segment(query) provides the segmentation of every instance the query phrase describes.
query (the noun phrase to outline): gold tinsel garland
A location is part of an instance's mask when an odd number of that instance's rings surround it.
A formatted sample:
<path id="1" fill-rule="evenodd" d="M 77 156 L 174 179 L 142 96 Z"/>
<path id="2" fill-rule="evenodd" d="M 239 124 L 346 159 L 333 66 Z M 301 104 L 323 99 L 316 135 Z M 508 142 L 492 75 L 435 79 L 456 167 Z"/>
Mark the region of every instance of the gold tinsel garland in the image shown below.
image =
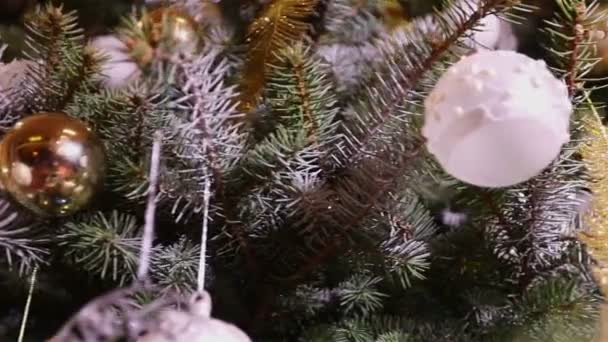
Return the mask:
<path id="1" fill-rule="evenodd" d="M 257 104 L 265 84 L 267 71 L 267 66 L 276 62 L 279 51 L 291 45 L 295 42 L 301 40 L 310 27 L 308 21 L 315 10 L 318 0 L 274 0 L 264 8 L 258 18 L 249 27 L 247 38 L 248 48 L 248 55 L 243 74 L 241 92 L 241 110 L 247 113 L 254 109 Z"/>
<path id="2" fill-rule="evenodd" d="M 592 181 L 590 186 L 593 197 L 591 204 L 584 217 L 584 221 L 587 228 L 585 232 L 580 234 L 580 240 L 586 244 L 588 252 L 594 259 L 596 264 L 593 270 L 594 277 L 599 284 L 604 296 L 608 296 L 608 170 L 608 135 L 595 108 L 591 105 L 591 114 L 584 119 L 584 125 L 587 135 L 587 140 L 581 148 L 581 153 Z M 608 341 L 608 307 L 604 304 L 601 320 L 601 334 L 600 341 Z"/>
<path id="3" fill-rule="evenodd" d="M 605 295 L 608 294 L 608 175 L 608 136 L 605 128 L 602 124 L 593 107 L 591 112 L 596 115 L 588 116 L 584 121 L 584 123 L 588 137 L 588 141 L 581 147 L 581 153 L 589 173 L 592 178 L 591 188 L 593 195 L 593 199 L 590 207 L 585 216 L 585 223 L 588 228 L 586 232 L 582 233 L 580 237 L 582 241 L 586 244 L 589 254 L 593 256 L 597 263 L 597 267 L 595 273 Z"/>

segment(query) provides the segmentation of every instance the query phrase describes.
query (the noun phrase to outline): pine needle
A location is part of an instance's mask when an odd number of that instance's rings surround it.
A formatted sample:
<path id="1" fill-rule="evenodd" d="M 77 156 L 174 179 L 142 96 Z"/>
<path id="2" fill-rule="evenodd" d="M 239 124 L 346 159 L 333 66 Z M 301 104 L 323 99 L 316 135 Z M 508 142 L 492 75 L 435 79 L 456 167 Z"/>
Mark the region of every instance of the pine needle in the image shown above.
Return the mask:
<path id="1" fill-rule="evenodd" d="M 244 69 L 241 96 L 241 110 L 248 112 L 254 109 L 258 102 L 266 81 L 267 66 L 274 63 L 277 58 L 277 53 L 282 49 L 301 39 L 310 26 L 306 21 L 314 12 L 318 0 L 274 0 L 264 9 L 259 17 L 249 26 L 247 41 L 249 45 L 248 58 Z"/>

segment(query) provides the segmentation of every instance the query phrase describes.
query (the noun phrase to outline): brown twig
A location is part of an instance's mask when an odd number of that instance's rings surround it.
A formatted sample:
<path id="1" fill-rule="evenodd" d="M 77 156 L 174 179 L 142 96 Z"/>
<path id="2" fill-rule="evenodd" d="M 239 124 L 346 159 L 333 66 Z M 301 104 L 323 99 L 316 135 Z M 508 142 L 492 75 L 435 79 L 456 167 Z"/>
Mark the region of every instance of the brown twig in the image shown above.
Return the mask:
<path id="1" fill-rule="evenodd" d="M 574 21 L 572 24 L 572 29 L 575 37 L 571 40 L 570 47 L 571 52 L 570 55 L 570 59 L 568 63 L 566 77 L 565 75 L 569 97 L 573 97 L 577 90 L 577 83 L 578 74 L 577 76 L 579 57 L 579 51 L 582 43 L 585 37 L 585 29 L 582 23 L 584 15 L 586 12 L 586 5 L 584 1 L 582 1 L 575 7 Z"/>
<path id="2" fill-rule="evenodd" d="M 95 66 L 99 62 L 91 50 L 85 49 L 83 52 L 83 58 L 76 75 L 67 81 L 66 86 L 65 92 L 59 101 L 56 109 L 60 110 L 64 109 L 73 98 L 76 93 L 81 89 L 87 80 L 87 78 L 91 76 Z"/>
<path id="3" fill-rule="evenodd" d="M 304 125 L 307 131 L 307 135 L 309 143 L 313 144 L 317 142 L 318 127 L 315 116 L 312 112 L 310 105 L 310 95 L 306 86 L 306 83 L 303 67 L 301 62 L 293 65 L 294 77 L 295 77 L 296 85 L 297 92 L 299 97 L 302 102 L 300 106 L 301 111 L 304 117 Z"/>

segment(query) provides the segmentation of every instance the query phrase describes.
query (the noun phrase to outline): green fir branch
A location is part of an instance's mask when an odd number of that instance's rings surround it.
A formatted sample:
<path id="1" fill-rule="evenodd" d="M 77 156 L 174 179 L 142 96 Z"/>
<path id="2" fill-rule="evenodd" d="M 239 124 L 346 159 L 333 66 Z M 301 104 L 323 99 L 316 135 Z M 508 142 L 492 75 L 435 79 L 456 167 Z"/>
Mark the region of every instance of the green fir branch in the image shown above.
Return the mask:
<path id="1" fill-rule="evenodd" d="M 340 284 L 336 292 L 339 299 L 341 308 L 348 315 L 360 314 L 364 316 L 370 315 L 382 308 L 383 298 L 388 296 L 375 288 L 383 279 L 362 274 L 352 277 L 348 280 Z"/>
<path id="2" fill-rule="evenodd" d="M 283 307 L 293 315 L 294 314 L 302 315 L 303 312 L 306 318 L 311 318 L 318 314 L 324 310 L 329 308 L 336 298 L 336 292 L 332 289 L 317 288 L 309 285 L 301 285 L 295 291 L 295 293 L 281 298 L 281 306 Z"/>
<path id="3" fill-rule="evenodd" d="M 320 240 L 323 226 L 315 224 L 320 220 L 318 208 L 329 204 L 323 197 L 324 190 L 318 186 L 328 163 L 326 158 L 330 149 L 337 140 L 335 118 L 338 112 L 333 86 L 328 76 L 327 66 L 308 49 L 301 45 L 297 45 L 282 52 L 277 58 L 277 64 L 270 67 L 270 71 L 266 99 L 275 121 L 268 126 L 274 126 L 267 136 L 246 152 L 240 162 L 238 171 L 228 193 L 240 192 L 241 218 L 247 224 L 245 230 L 260 241 L 265 237 L 264 245 L 289 246 L 288 241 L 293 241 L 303 253 L 315 243 L 309 242 L 307 246 L 295 240 L 298 233 L 316 227 L 320 229 L 318 236 Z M 279 269 L 284 266 L 280 273 L 286 274 L 290 264 L 298 261 L 285 258 L 279 263 L 273 262 L 273 268 Z M 298 256 L 292 251 L 285 250 L 285 255 Z M 264 250 L 263 246 L 258 246 L 257 250 Z"/>
<path id="4" fill-rule="evenodd" d="M 337 230 L 353 229 L 366 222 L 375 215 L 392 193 L 402 190 L 407 178 L 424 169 L 423 140 L 417 131 L 415 118 L 421 99 L 415 91 L 429 76 L 429 70 L 438 65 L 465 33 L 474 28 L 484 16 L 499 10 L 505 10 L 516 4 L 511 1 L 483 1 L 478 8 L 471 13 L 456 5 L 437 15 L 439 31 L 431 35 L 413 30 L 407 46 L 401 46 L 398 40 L 386 55 L 386 67 L 378 73 L 359 103 L 344 114 L 345 118 L 342 128 L 344 140 L 332 155 L 340 167 L 330 190 L 338 200 L 316 215 L 333 217 L 329 224 L 337 223 Z M 317 253 L 295 273 L 299 274 L 310 268 L 310 261 L 317 259 Z"/>
<path id="5" fill-rule="evenodd" d="M 269 180 L 282 180 L 281 173 L 289 173 L 290 169 L 298 168 L 315 167 L 313 163 L 322 158 L 337 138 L 335 134 L 336 128 L 335 118 L 338 111 L 336 98 L 332 91 L 333 86 L 328 75 L 327 65 L 313 55 L 310 50 L 301 44 L 286 49 L 278 56 L 276 64 L 271 66 L 266 94 L 267 104 L 274 115 L 270 115 L 273 121 L 263 124 L 272 128 L 265 139 L 258 143 L 242 158 L 241 165 L 247 175 L 253 178 L 254 186 L 261 186 L 254 182 Z M 311 165 L 299 166 L 303 163 Z"/>
<path id="6" fill-rule="evenodd" d="M 147 171 L 150 151 L 151 137 L 152 132 L 164 126 L 163 120 L 171 113 L 168 107 L 169 98 L 165 87 L 157 87 L 149 83 L 141 83 L 120 93 L 105 92 L 98 95 L 78 98 L 77 104 L 82 110 L 92 109 L 84 112 L 90 113 L 90 120 L 96 123 L 96 128 L 106 144 L 108 167 L 108 183 L 112 190 L 137 203 L 143 203 L 148 187 Z"/>
<path id="7" fill-rule="evenodd" d="M 553 18 L 547 21 L 543 32 L 546 38 L 543 45 L 548 54 L 556 72 L 564 78 L 570 95 L 578 104 L 581 100 L 587 81 L 591 80 L 590 72 L 600 60 L 595 55 L 594 45 L 597 39 L 591 29 L 606 21 L 606 13 L 600 13 L 597 1 L 588 2 L 581 0 L 557 0 L 558 10 Z"/>
<path id="8" fill-rule="evenodd" d="M 353 320 L 345 322 L 343 326 L 336 327 L 332 335 L 333 341 L 340 342 L 368 342 L 373 341 L 373 335 L 369 329 L 369 327 L 365 325 L 363 321 L 357 320 Z"/>
<path id="9" fill-rule="evenodd" d="M 416 341 L 410 335 L 402 332 L 390 332 L 381 335 L 376 338 L 375 342 L 411 342 Z"/>
<path id="10" fill-rule="evenodd" d="M 581 282 L 567 279 L 562 277 L 545 279 L 528 289 L 521 298 L 513 300 L 513 307 L 518 316 L 512 326 L 506 321 L 492 334 L 485 336 L 488 341 L 513 341 L 517 342 L 538 341 L 556 341 L 560 342 L 573 341 L 592 341 L 597 333 L 597 325 L 599 317 L 599 307 L 601 300 L 593 291 Z"/>
<path id="11" fill-rule="evenodd" d="M 114 211 L 108 214 L 99 212 L 80 217 L 80 219 L 68 222 L 62 227 L 62 233 L 56 239 L 59 246 L 65 249 L 65 258 L 74 265 L 103 279 L 107 279 L 123 284 L 133 279 L 135 275 L 141 241 L 139 234 L 139 226 L 135 217 Z"/>
<path id="12" fill-rule="evenodd" d="M 385 277 L 385 280 L 393 281 L 404 289 L 411 287 L 413 279 L 426 279 L 425 273 L 430 267 L 431 252 L 429 242 L 437 233 L 438 228 L 433 218 L 414 193 L 407 191 L 401 198 L 397 197 L 393 198 L 389 207 L 375 219 L 365 230 L 366 238 L 373 244 L 379 242 L 377 247 L 370 247 L 362 250 L 369 255 L 373 264 L 382 264 L 390 277 Z"/>
<path id="13" fill-rule="evenodd" d="M 185 238 L 181 238 L 179 241 L 171 245 L 156 248 L 153 254 L 151 262 L 151 270 L 150 274 L 160 288 L 161 293 L 170 294 L 177 293 L 187 295 L 196 289 L 196 284 L 198 273 L 198 267 L 200 251 L 200 246 L 193 244 Z"/>
<path id="14" fill-rule="evenodd" d="M 367 342 L 390 341 L 408 342 L 417 341 L 433 341 L 441 335 L 437 331 L 427 330 L 423 324 L 395 316 L 375 315 L 368 317 L 359 317 L 343 321 L 333 325 L 316 327 L 318 328 L 312 332 L 316 335 L 308 341 L 325 341 L 324 336 L 332 336 L 327 341 L 344 341 L 351 342 L 358 341 Z"/>
<path id="15" fill-rule="evenodd" d="M 30 112 L 45 111 L 62 111 L 78 92 L 94 84 L 102 59 L 94 50 L 85 48 L 82 31 L 77 25 L 77 17 L 75 12 L 64 13 L 63 8 L 47 5 L 38 9 L 28 24 L 28 34 L 26 42 L 28 48 L 27 57 L 33 62 L 27 73 L 27 80 L 22 84 L 26 87 L 24 96 L 28 99 L 26 103 Z"/>
<path id="16" fill-rule="evenodd" d="M 37 266 L 46 263 L 45 257 L 50 253 L 45 246 L 49 239 L 40 234 L 40 228 L 25 224 L 24 219 L 26 214 L 18 210 L 12 203 L 5 199 L 0 199 L 0 255 L 2 256 L 0 264 L 10 269 L 14 269 L 24 275 L 31 272 Z"/>

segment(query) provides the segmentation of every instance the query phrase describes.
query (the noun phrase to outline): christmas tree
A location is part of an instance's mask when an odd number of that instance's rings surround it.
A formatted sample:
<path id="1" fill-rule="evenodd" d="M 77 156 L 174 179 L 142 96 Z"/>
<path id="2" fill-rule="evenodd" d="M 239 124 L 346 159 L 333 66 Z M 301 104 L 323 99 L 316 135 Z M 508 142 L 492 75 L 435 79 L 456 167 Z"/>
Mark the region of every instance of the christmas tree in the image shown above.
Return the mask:
<path id="1" fill-rule="evenodd" d="M 214 316 L 197 325 L 201 336 L 217 330 L 259 341 L 601 341 L 603 292 L 608 285 L 608 177 L 608 137 L 602 124 L 608 19 L 601 3 L 578 0 L 528 1 L 502 0 L 404 1 L 312 0 L 227 1 L 174 0 L 144 3 L 127 1 L 44 3 L 6 2 L 5 26 L 0 31 L 4 56 L 0 69 L 0 178 L 3 190 L 0 206 L 0 341 L 195 341 L 195 336 L 176 326 L 185 319 L 177 313 L 208 312 L 209 307 L 174 305 L 211 296 Z M 175 310 L 173 317 L 154 314 L 159 308 Z"/>

